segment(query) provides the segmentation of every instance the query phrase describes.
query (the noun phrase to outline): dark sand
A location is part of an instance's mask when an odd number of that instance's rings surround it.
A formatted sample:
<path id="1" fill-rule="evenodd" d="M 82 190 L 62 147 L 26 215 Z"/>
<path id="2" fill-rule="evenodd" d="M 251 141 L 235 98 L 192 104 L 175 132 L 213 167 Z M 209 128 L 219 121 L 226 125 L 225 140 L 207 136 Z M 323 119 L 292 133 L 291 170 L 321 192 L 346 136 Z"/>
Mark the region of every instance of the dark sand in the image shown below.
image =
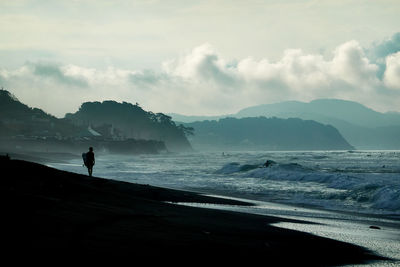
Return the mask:
<path id="1" fill-rule="evenodd" d="M 214 203 L 236 205 L 250 205 L 244 202 L 208 197 L 193 193 L 90 177 L 58 170 L 34 163 L 0 157 L 1 177 L 1 252 L 2 258 L 12 258 L 16 261 L 24 260 L 39 261 L 56 258 L 58 263 L 73 260 L 94 262 L 127 260 L 129 264 L 142 266 L 161 261 L 161 264 L 212 264 L 216 263 L 252 266 L 256 264 L 264 266 L 326 266 L 355 263 L 360 263 L 381 259 L 366 250 L 357 246 L 304 233 L 274 227 L 269 224 L 285 220 L 280 218 L 176 205 L 164 202 L 189 202 Z"/>

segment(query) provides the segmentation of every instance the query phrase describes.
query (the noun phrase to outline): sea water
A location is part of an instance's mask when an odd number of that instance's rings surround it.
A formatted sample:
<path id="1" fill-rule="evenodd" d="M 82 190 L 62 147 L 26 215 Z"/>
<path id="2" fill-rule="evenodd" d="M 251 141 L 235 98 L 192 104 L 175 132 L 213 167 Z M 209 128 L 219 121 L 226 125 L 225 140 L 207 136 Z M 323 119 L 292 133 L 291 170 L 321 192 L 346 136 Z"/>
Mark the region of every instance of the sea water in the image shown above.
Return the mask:
<path id="1" fill-rule="evenodd" d="M 101 177 L 136 183 L 222 195 L 289 204 L 313 206 L 331 210 L 348 211 L 370 214 L 381 214 L 400 218 L 400 151 L 305 151 L 283 152 L 209 152 L 175 153 L 152 155 L 123 156 L 106 154 L 101 152 L 96 152 L 96 164 L 94 168 L 94 175 Z M 67 164 L 50 164 L 56 168 L 86 174 L 87 170 L 82 165 L 81 159 L 78 158 Z M 275 163 L 267 167 L 262 166 L 267 160 L 271 160 Z"/>
<path id="2" fill-rule="evenodd" d="M 274 152 L 202 152 L 128 156 L 110 155 L 101 151 L 97 151 L 94 176 L 130 182 L 199 192 L 207 194 L 251 200 L 256 205 L 252 207 L 186 203 L 181 204 L 269 215 L 317 223 L 316 224 L 298 223 L 278 223 L 273 226 L 288 228 L 363 246 L 380 255 L 394 259 L 395 261 L 381 261 L 367 265 L 372 266 L 400 266 L 400 151 L 308 151 Z M 78 173 L 87 174 L 87 169 L 82 165 L 81 158 L 77 158 L 67 163 L 51 163 L 50 166 Z M 267 167 L 263 164 L 268 160 L 275 162 Z M 379 229 L 369 228 L 377 225 Z"/>

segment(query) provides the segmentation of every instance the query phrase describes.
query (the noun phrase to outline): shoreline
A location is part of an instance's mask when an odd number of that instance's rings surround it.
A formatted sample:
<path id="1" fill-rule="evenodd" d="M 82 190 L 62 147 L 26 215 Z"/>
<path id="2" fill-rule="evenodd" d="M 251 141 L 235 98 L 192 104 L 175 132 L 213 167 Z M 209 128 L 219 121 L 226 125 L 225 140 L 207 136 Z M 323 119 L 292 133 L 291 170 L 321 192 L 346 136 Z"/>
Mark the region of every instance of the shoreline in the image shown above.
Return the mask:
<path id="1" fill-rule="evenodd" d="M 349 212 L 346 213 L 327 210 L 296 206 L 278 203 L 261 201 L 252 201 L 254 205 L 245 207 L 241 206 L 211 204 L 197 203 L 178 203 L 180 205 L 221 210 L 226 210 L 261 215 L 274 216 L 280 218 L 292 220 L 297 220 L 297 222 L 278 222 L 271 225 L 285 229 L 290 229 L 336 240 L 346 242 L 366 248 L 378 254 L 391 259 L 373 264 L 369 262 L 368 266 L 390 266 L 394 262 L 400 262 L 398 252 L 400 248 L 398 241 L 400 226 L 400 221 L 386 218 L 370 217 L 363 214 L 362 215 Z M 231 198 L 240 200 L 240 198 Z"/>
<path id="2" fill-rule="evenodd" d="M 203 191 L 193 190 L 188 190 L 195 192 L 206 195 L 222 198 L 234 199 L 251 202 L 252 203 L 270 203 L 275 205 L 279 205 L 296 208 L 314 210 L 322 212 L 334 213 L 351 216 L 370 218 L 381 219 L 383 218 L 388 220 L 392 220 L 398 222 L 400 230 L 400 214 L 386 212 L 384 213 L 370 213 L 355 211 L 349 211 L 338 209 L 333 209 L 327 208 L 323 206 L 315 204 L 297 203 L 293 203 L 289 202 L 272 200 L 265 200 L 254 197 L 243 197 L 242 195 L 238 194 L 227 195 L 223 192 L 219 192 L 215 191 L 211 193 Z"/>
<path id="3" fill-rule="evenodd" d="M 117 181 L 82 175 L 59 170 L 34 163 L 18 160 L 8 160 L 1 156 L 0 167 L 5 174 L 1 185 L 2 211 L 5 218 L 2 222 L 3 240 L 7 245 L 4 255 L 33 255 L 39 260 L 46 255 L 76 258 L 82 257 L 94 260 L 117 258 L 145 259 L 151 262 L 162 256 L 167 262 L 182 263 L 189 259 L 204 262 L 215 261 L 227 263 L 236 263 L 263 262 L 282 265 L 291 264 L 313 266 L 328 266 L 348 264 L 359 264 L 372 261 L 387 260 L 362 247 L 297 231 L 271 226 L 278 223 L 296 223 L 301 221 L 266 215 L 258 215 L 229 211 L 187 207 L 164 202 L 188 202 L 239 205 L 250 205 L 245 202 L 201 195 L 196 193 Z"/>

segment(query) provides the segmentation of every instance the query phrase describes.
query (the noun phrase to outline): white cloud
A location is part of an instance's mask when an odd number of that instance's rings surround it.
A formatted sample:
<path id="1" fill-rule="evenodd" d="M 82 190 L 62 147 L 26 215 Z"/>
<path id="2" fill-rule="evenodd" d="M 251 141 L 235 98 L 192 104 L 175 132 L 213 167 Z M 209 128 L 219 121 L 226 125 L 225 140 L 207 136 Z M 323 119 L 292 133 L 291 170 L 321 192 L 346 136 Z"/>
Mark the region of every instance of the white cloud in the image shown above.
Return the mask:
<path id="1" fill-rule="evenodd" d="M 32 106 L 39 107 L 58 116 L 62 116 L 67 112 L 74 112 L 82 102 L 111 99 L 119 101 L 138 102 L 146 109 L 156 112 L 176 112 L 188 114 L 219 114 L 235 112 L 244 107 L 259 104 L 290 100 L 309 101 L 318 98 L 338 98 L 357 101 L 382 111 L 399 110 L 400 91 L 390 90 L 400 88 L 400 53 L 389 55 L 386 61 L 386 70 L 383 81 L 378 78 L 378 66 L 370 62 L 359 43 L 354 40 L 336 47 L 330 59 L 318 54 L 308 54 L 299 49 L 287 49 L 282 58 L 274 62 L 264 58 L 258 60 L 250 57 L 234 61 L 227 60 L 209 44 L 201 45 L 175 59 L 163 62 L 161 71 L 147 70 L 128 70 L 111 67 L 104 69 L 87 68 L 75 65 L 66 65 L 44 62 L 28 63 L 15 70 L 0 69 L 0 81 L 5 88 L 11 91 L 24 102 Z"/>
<path id="2" fill-rule="evenodd" d="M 378 81 L 377 76 L 378 66 L 370 63 L 368 58 L 365 55 L 361 46 L 355 41 L 350 41 L 338 47 L 335 52 L 335 55 L 332 61 L 332 68 L 333 74 L 337 79 L 341 79 L 350 84 L 354 86 L 362 87 L 366 87 L 370 85 L 375 85 Z"/>
<path id="3" fill-rule="evenodd" d="M 238 63 L 238 73 L 248 82 L 252 82 L 256 81 L 267 86 L 278 83 L 285 87 L 295 91 L 301 90 L 305 88 L 313 88 L 319 86 L 327 86 L 329 83 L 329 78 L 328 63 L 324 61 L 322 55 L 310 55 L 304 54 L 300 49 L 291 49 L 285 51 L 283 58 L 275 63 L 271 63 L 268 59 L 262 59 L 259 61 L 249 58 L 242 60 Z"/>
<path id="4" fill-rule="evenodd" d="M 400 89 L 400 52 L 397 52 L 397 53 L 390 55 L 386 58 L 386 70 L 384 74 L 384 80 L 385 84 L 388 88 L 395 89 Z"/>
<path id="5" fill-rule="evenodd" d="M 198 82 L 207 82 L 211 81 L 228 85 L 234 83 L 235 76 L 231 69 L 229 69 L 227 62 L 219 56 L 210 44 L 204 44 L 195 48 L 189 53 L 177 59 L 171 60 L 163 63 L 163 68 L 166 73 L 173 76 L 177 76 L 181 78 Z"/>

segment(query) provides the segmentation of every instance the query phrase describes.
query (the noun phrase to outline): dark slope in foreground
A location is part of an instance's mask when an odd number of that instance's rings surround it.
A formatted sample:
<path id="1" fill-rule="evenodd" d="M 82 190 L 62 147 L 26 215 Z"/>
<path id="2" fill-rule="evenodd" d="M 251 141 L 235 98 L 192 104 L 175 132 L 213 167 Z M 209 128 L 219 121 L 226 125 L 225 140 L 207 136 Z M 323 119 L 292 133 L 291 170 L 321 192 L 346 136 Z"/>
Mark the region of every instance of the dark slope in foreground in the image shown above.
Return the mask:
<path id="1" fill-rule="evenodd" d="M 205 202 L 246 205 L 245 203 L 202 196 L 194 193 L 160 188 L 89 177 L 57 170 L 34 163 L 16 160 L 9 160 L 1 156 L 0 167 L 3 173 L 0 189 L 2 217 L 0 231 L 4 258 L 13 257 L 14 261 L 45 259 L 56 256 L 59 262 L 76 259 L 87 259 L 92 261 L 129 259 L 129 263 L 134 265 L 145 260 L 146 264 L 158 261 L 189 264 L 203 262 L 243 263 L 260 262 L 264 265 L 276 265 L 295 264 L 299 266 L 326 266 L 335 264 L 358 263 L 378 258 L 362 248 L 341 242 L 319 237 L 304 233 L 273 227 L 269 224 L 285 220 L 279 218 L 181 206 L 162 202 L 169 201 Z"/>

